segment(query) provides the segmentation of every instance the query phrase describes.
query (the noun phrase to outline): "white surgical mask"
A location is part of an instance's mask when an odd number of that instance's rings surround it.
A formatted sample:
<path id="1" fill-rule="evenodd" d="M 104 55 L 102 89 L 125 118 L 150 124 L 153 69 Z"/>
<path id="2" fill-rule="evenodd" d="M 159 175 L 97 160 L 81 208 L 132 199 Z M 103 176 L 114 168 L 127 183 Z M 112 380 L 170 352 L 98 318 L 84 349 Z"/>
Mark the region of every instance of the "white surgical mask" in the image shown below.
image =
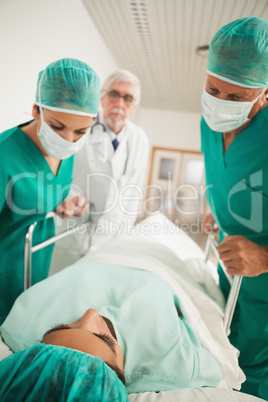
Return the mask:
<path id="1" fill-rule="evenodd" d="M 54 158 L 60 159 L 64 159 L 68 158 L 77 152 L 81 150 L 85 143 L 88 137 L 87 133 L 83 135 L 80 139 L 73 143 L 69 142 L 64 139 L 58 134 L 44 121 L 43 121 L 40 129 L 38 133 L 39 138 L 41 143 L 47 154 Z"/>
<path id="2" fill-rule="evenodd" d="M 250 102 L 244 102 L 224 100 L 214 97 L 204 90 L 203 89 L 202 98 L 202 114 L 205 120 L 208 125 L 213 131 L 222 132 L 229 132 L 235 130 L 243 125 L 249 121 L 248 116 L 249 112 L 251 111 L 252 107 L 266 90 L 264 90 L 261 94 L 257 96 L 257 98 Z"/>

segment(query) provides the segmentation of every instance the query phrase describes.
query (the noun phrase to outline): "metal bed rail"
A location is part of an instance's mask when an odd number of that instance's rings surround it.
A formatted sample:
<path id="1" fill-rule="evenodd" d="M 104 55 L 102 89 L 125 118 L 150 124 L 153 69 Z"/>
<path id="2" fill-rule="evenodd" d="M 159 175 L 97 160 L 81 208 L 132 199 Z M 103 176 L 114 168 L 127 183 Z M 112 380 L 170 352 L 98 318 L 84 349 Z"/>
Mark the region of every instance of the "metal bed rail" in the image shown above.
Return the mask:
<path id="1" fill-rule="evenodd" d="M 33 235 L 35 227 L 37 223 L 36 222 L 29 226 L 27 232 L 25 236 L 24 253 L 24 290 L 28 289 L 31 285 L 32 263 L 32 254 L 72 234 L 76 233 L 83 228 L 89 228 L 91 222 L 76 225 L 76 226 L 50 238 L 50 239 L 44 241 L 38 244 L 39 245 L 32 246 Z M 56 214 L 52 212 L 46 215 L 45 219 L 53 218 Z"/>
<path id="2" fill-rule="evenodd" d="M 235 309 L 243 277 L 238 275 L 233 277 L 228 274 L 226 268 L 223 263 L 219 256 L 218 249 L 217 251 L 218 244 L 216 240 L 214 234 L 209 234 L 205 248 L 205 262 L 207 262 L 209 258 L 211 251 L 213 251 L 216 257 L 218 262 L 221 266 L 231 287 L 226 304 L 224 314 L 224 319 L 223 324 L 227 335 L 231 334 L 230 333 L 230 328 Z"/>

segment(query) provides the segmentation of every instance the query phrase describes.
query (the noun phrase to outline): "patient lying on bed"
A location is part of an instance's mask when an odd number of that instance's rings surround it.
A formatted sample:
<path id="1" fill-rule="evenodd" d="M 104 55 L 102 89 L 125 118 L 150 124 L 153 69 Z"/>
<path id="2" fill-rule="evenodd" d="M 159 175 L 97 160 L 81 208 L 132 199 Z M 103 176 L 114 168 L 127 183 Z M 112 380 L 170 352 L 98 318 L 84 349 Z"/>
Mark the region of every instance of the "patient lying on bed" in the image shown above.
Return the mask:
<path id="1" fill-rule="evenodd" d="M 169 285 L 158 276 L 145 270 L 99 263 L 92 261 L 80 262 L 37 284 L 25 292 L 18 298 L 5 322 L 0 329 L 5 343 L 14 351 L 23 350 L 41 340 L 44 344 L 60 345 L 98 357 L 111 367 L 123 378 L 120 372 L 124 368 L 127 388 L 128 392 L 162 391 L 182 388 L 207 387 L 216 387 L 222 382 L 223 374 L 219 363 L 211 353 L 202 345 L 198 334 L 187 319 L 180 315 L 179 300 Z M 47 329 L 60 322 L 65 324 L 51 330 Z"/>

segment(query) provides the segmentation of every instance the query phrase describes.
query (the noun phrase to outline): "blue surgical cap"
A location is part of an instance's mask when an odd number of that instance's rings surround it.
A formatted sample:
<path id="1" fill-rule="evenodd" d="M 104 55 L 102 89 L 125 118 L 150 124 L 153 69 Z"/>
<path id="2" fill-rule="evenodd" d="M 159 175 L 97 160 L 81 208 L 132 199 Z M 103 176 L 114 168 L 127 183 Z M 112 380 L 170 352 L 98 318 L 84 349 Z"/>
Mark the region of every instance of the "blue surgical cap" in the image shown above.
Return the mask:
<path id="1" fill-rule="evenodd" d="M 251 18 L 250 17 L 236 20 L 226 25 L 219 30 L 213 38 L 209 48 L 209 52 L 207 70 L 208 74 L 220 79 L 243 87 L 254 88 L 259 88 L 268 86 L 268 21 L 260 18 Z"/>
<path id="2" fill-rule="evenodd" d="M 39 73 L 37 85 L 35 103 L 38 105 L 50 110 L 86 116 L 95 117 L 98 112 L 98 108 L 100 100 L 100 82 L 99 78 L 92 68 L 85 63 L 75 59 L 65 58 L 49 64 L 44 70 Z"/>
<path id="3" fill-rule="evenodd" d="M 52 401 L 59 402 L 68 401 L 121 402 L 129 401 L 126 388 L 118 378 L 115 372 L 111 369 L 99 358 L 74 350 L 59 346 L 48 345 L 41 343 L 24 350 L 13 354 L 0 362 L 0 401 L 32 402 L 35 401 L 43 402 Z"/>

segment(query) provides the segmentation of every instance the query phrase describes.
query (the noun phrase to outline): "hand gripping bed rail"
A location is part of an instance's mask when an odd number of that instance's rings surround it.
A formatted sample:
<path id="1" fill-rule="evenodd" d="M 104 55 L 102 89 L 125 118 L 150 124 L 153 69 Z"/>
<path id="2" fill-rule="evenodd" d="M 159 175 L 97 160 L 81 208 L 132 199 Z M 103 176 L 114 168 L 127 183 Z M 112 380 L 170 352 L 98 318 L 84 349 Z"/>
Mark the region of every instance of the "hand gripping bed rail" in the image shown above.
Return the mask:
<path id="1" fill-rule="evenodd" d="M 31 286 L 32 261 L 32 255 L 33 253 L 42 249 L 66 237 L 71 234 L 76 233 L 83 228 L 89 228 L 90 222 L 85 223 L 77 225 L 71 229 L 69 229 L 64 232 L 54 236 L 49 239 L 42 242 L 32 247 L 32 242 L 34 230 L 37 223 L 38 222 L 34 222 L 33 224 L 29 226 L 25 237 L 24 254 L 24 291 Z M 45 219 L 53 218 L 56 214 L 53 212 L 51 212 L 46 215 Z"/>
<path id="2" fill-rule="evenodd" d="M 209 258 L 211 251 L 213 251 L 216 257 L 218 262 L 221 266 L 231 286 L 230 290 L 226 304 L 224 314 L 224 319 L 223 323 L 227 336 L 230 334 L 230 328 L 235 309 L 240 289 L 243 276 L 237 276 L 231 277 L 227 272 L 226 268 L 223 263 L 220 259 L 219 254 L 217 250 L 218 244 L 216 240 L 214 234 L 209 234 L 208 237 L 205 249 L 205 262 L 207 262 Z"/>

